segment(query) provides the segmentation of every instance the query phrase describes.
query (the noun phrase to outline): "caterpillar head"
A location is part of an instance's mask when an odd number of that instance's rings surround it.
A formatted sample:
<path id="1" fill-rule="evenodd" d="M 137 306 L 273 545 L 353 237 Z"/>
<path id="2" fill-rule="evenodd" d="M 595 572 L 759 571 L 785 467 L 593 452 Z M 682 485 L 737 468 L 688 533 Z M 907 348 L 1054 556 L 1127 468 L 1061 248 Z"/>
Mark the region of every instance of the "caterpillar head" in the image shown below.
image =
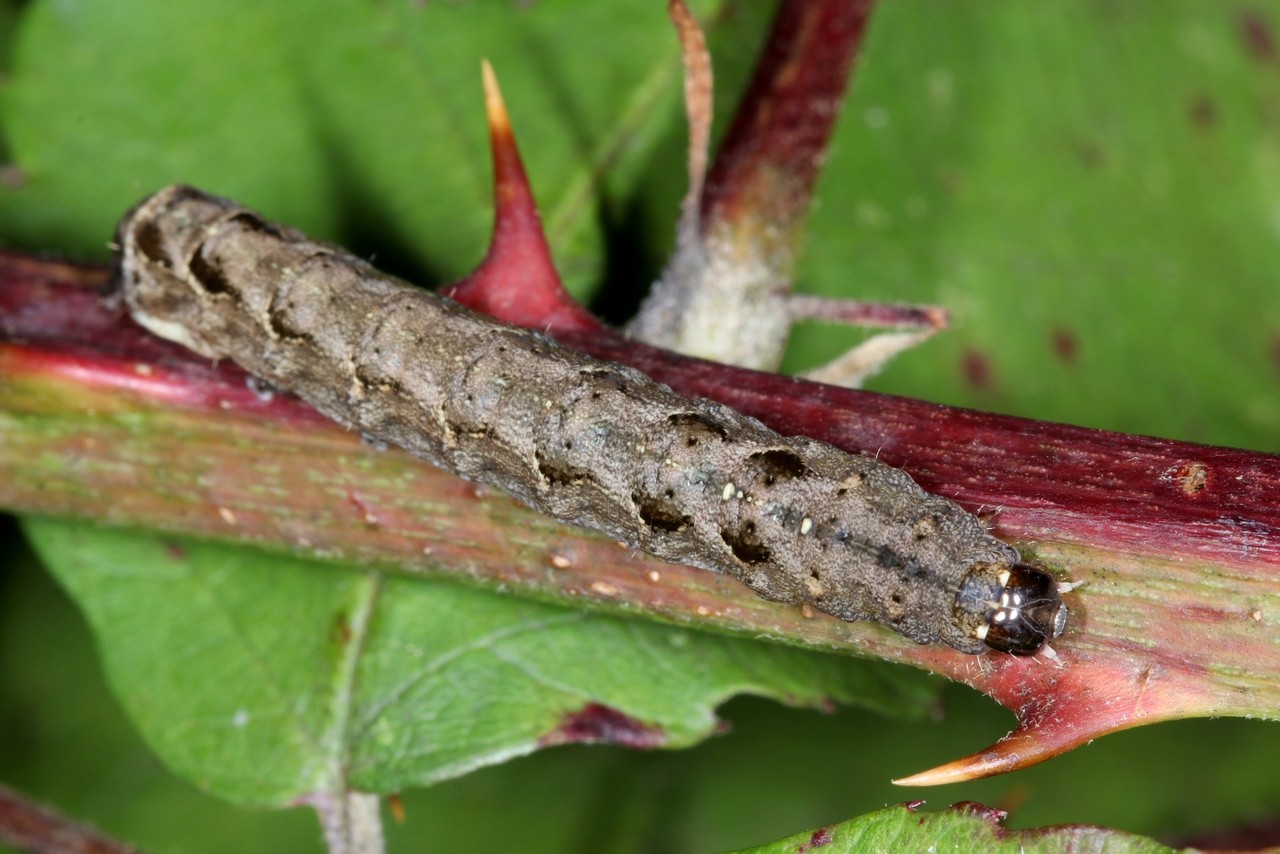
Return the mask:
<path id="1" fill-rule="evenodd" d="M 1068 610 L 1061 595 L 1070 585 L 1061 585 L 1047 573 L 1023 562 L 1001 567 L 989 564 L 976 567 L 965 577 L 956 605 L 970 611 L 975 605 L 983 611 L 983 620 L 973 629 L 973 635 L 991 649 L 1016 655 L 1035 655 L 1064 632 L 1068 618 Z"/>

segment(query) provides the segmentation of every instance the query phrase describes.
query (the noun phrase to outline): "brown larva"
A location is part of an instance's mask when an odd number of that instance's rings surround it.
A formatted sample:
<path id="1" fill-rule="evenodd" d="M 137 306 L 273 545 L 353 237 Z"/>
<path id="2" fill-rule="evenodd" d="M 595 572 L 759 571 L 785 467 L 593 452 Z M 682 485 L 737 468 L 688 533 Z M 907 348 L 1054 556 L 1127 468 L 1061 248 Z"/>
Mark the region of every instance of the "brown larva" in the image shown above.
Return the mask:
<path id="1" fill-rule="evenodd" d="M 980 520 L 949 500 L 923 491 L 903 470 L 808 439 L 782 436 L 723 404 L 680 396 L 634 369 L 566 349 L 540 334 L 498 322 L 375 270 L 349 253 L 269 222 L 248 209 L 185 186 L 173 186 L 143 201 L 119 224 L 119 281 L 132 316 L 146 328 L 210 358 L 228 358 L 271 385 L 292 392 L 336 420 L 469 479 L 496 485 L 519 500 L 562 521 L 603 531 L 659 558 L 730 574 L 768 600 L 809 605 L 845 620 L 876 620 L 920 643 L 942 642 L 968 654 L 995 649 L 1032 655 L 1063 632 L 1067 615 L 1057 582 L 986 531 Z"/>

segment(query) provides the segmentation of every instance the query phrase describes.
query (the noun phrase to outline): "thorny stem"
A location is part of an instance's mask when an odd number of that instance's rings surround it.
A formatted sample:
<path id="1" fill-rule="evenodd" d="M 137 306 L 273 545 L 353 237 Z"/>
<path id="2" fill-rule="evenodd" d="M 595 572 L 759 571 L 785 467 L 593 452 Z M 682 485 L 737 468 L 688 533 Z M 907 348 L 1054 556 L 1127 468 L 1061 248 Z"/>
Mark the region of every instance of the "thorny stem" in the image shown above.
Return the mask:
<path id="1" fill-rule="evenodd" d="M 106 271 L 0 253 L 0 424 L 0 504 L 22 511 L 54 513 L 240 541 L 422 573 L 468 578 L 541 598 L 912 663 L 983 690 L 1019 715 L 1019 730 L 994 747 L 912 782 L 946 782 L 1023 767 L 1107 732 L 1157 720 L 1202 715 L 1276 716 L 1280 705 L 1280 572 L 1280 456 L 1130 436 L 962 410 L 706 363 L 630 342 L 612 333 L 557 331 L 561 343 L 637 367 L 682 393 L 718 399 L 787 434 L 806 434 L 854 452 L 870 452 L 909 471 L 922 485 L 990 516 L 995 531 L 1059 577 L 1088 584 L 1068 596 L 1073 618 L 1054 662 L 919 646 L 870 624 L 851 624 L 766 602 L 725 577 L 645 559 L 591 534 L 567 528 L 402 455 L 369 450 L 295 400 L 260 401 L 235 368 L 209 365 L 146 334 L 102 305 L 96 293 Z M 263 505 L 260 488 L 289 499 Z M 262 484 L 263 459 L 280 482 Z M 333 504 L 334 490 L 350 492 L 351 502 Z"/>

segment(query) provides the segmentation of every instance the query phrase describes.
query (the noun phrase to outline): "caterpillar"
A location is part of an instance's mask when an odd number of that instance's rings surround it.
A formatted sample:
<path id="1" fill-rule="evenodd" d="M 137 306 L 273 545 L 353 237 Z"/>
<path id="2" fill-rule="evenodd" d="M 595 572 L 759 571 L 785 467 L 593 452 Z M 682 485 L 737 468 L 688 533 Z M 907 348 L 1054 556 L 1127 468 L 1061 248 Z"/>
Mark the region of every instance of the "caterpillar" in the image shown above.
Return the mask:
<path id="1" fill-rule="evenodd" d="M 211 359 L 228 358 L 276 388 L 293 393 L 337 421 L 468 479 L 497 486 L 518 500 L 561 521 L 602 531 L 657 558 L 729 574 L 769 601 L 802 603 L 846 621 L 875 620 L 919 643 L 942 643 L 965 653 L 1035 654 L 1064 632 L 1068 614 L 1058 582 L 987 532 L 981 520 L 948 499 L 925 492 L 903 470 L 804 437 L 784 437 L 721 403 L 681 396 L 633 368 L 588 357 L 533 331 L 506 325 L 383 273 L 338 247 L 312 240 L 231 201 L 176 184 L 142 201 L 121 220 L 115 278 L 132 317 L 143 327 Z"/>

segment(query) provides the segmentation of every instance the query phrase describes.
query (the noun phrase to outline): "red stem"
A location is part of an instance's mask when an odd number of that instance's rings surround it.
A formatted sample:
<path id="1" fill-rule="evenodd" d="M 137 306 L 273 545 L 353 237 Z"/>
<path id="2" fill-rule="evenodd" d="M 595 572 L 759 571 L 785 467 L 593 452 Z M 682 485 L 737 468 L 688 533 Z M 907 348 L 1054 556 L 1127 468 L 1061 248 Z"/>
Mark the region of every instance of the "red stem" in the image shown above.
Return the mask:
<path id="1" fill-rule="evenodd" d="M 849 72 L 875 0 L 784 0 L 775 16 L 768 41 L 709 174 L 702 202 L 704 226 L 716 220 L 733 222 L 744 216 L 784 229 L 796 223 L 807 211 L 811 194 L 850 76 Z"/>
<path id="2" fill-rule="evenodd" d="M 1058 662 L 1000 656 L 966 656 L 947 649 L 910 645 L 865 628 L 838 626 L 765 603 L 706 574 L 672 567 L 614 573 L 600 598 L 670 619 L 711 619 L 724 628 L 849 648 L 917 664 L 983 690 L 1019 714 L 1019 730 L 993 747 L 911 782 L 947 782 L 1021 767 L 1110 731 L 1156 720 L 1207 714 L 1275 716 L 1280 670 L 1275 614 L 1280 611 L 1280 457 L 1038 422 L 834 387 L 696 360 L 633 343 L 612 332 L 555 331 L 559 341 L 597 356 L 630 364 L 683 393 L 718 399 L 785 433 L 809 435 L 855 452 L 870 452 L 909 471 L 922 485 L 992 515 L 996 532 L 1028 549 L 1033 558 L 1089 584 L 1069 597 L 1073 622 L 1058 647 Z M 244 384 L 244 374 L 226 365 L 215 367 L 140 331 L 123 314 L 106 310 L 97 291 L 106 271 L 0 253 L 0 339 L 10 339 L 8 362 L 0 361 L 15 389 L 23 374 L 69 377 L 88 391 L 97 384 L 175 406 L 235 417 L 240 430 L 281 423 L 316 428 L 324 419 L 291 398 L 260 401 Z M 603 573 L 636 558 L 608 552 L 609 543 L 588 538 L 569 547 L 582 558 L 558 562 L 551 583 L 575 597 L 592 596 Z M 490 551 L 454 557 L 462 571 L 547 595 L 545 570 L 518 568 Z M 16 506 L 60 513 L 75 509 L 47 499 L 77 493 L 78 465 L 60 473 L 55 492 L 22 492 L 31 477 L 51 479 L 16 456 L 10 463 L 23 471 L 10 492 Z M 390 533 L 361 529 L 367 542 L 353 553 L 392 562 L 401 543 Z M 162 524 L 198 531 L 210 508 L 190 504 L 191 520 L 165 517 Z M 659 574 L 685 586 L 656 588 L 643 579 Z M 264 523 L 255 538 L 293 540 Z M 341 550 L 351 532 L 336 529 L 326 533 Z M 298 443 L 327 431 L 294 431 Z M 99 503 L 75 512 L 111 513 Z M 501 533 L 473 531 L 476 543 Z"/>
<path id="3" fill-rule="evenodd" d="M 138 854 L 138 849 L 112 839 L 87 826 L 77 823 L 5 786 L 0 785 L 0 842 L 19 850 L 41 854 Z"/>

